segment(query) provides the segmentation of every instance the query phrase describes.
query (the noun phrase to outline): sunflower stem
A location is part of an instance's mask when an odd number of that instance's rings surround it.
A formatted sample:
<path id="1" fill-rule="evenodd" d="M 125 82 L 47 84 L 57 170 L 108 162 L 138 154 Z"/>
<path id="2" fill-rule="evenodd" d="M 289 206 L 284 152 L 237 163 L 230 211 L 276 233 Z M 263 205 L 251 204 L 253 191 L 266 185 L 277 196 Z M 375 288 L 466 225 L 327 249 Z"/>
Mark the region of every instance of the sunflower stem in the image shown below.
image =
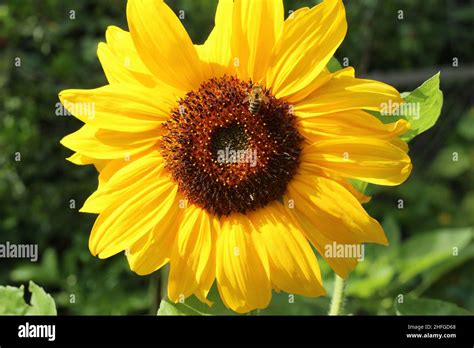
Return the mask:
<path id="1" fill-rule="evenodd" d="M 334 287 L 329 313 L 327 313 L 331 316 L 341 315 L 343 311 L 344 302 L 345 296 L 345 291 L 346 281 L 342 278 L 336 274 L 335 273 Z"/>
<path id="2" fill-rule="evenodd" d="M 156 315 L 157 312 L 161 301 L 162 300 L 158 298 L 160 293 L 161 285 L 161 277 L 157 274 L 155 274 L 150 277 L 150 287 L 149 285 L 150 301 L 151 305 L 150 312 L 151 315 Z"/>

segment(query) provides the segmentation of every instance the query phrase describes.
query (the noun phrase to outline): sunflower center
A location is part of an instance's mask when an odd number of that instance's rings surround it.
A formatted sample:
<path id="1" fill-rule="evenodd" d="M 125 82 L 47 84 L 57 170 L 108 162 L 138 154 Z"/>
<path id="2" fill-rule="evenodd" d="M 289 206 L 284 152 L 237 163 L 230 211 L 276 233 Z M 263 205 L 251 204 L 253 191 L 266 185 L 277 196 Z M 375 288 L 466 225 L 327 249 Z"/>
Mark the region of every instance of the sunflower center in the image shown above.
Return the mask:
<path id="1" fill-rule="evenodd" d="M 233 77 L 224 76 L 206 81 L 198 89 L 187 94 L 172 111 L 170 120 L 163 125 L 164 135 L 160 147 L 168 169 L 182 192 L 190 202 L 204 208 L 209 212 L 220 216 L 235 213 L 243 213 L 260 208 L 283 195 L 289 182 L 294 175 L 298 166 L 302 139 L 296 128 L 295 119 L 288 104 L 275 98 L 266 88 L 254 87 L 251 82 L 242 81 Z M 252 97 L 252 90 L 259 88 L 264 95 L 257 98 Z"/>
<path id="2" fill-rule="evenodd" d="M 249 138 L 243 126 L 239 124 L 233 124 L 232 126 L 219 128 L 215 130 L 211 137 L 211 146 L 214 157 L 218 160 L 220 150 L 225 149 L 231 149 L 239 151 L 243 150 L 247 150 L 249 146 Z"/>

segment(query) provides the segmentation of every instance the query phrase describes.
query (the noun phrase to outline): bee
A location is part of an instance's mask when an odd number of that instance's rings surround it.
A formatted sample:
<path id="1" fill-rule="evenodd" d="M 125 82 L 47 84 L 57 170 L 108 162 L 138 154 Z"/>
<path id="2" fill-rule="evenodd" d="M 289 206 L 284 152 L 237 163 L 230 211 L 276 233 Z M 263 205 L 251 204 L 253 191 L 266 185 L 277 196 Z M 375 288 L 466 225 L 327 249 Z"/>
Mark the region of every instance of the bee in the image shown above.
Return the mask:
<path id="1" fill-rule="evenodd" d="M 269 99 L 264 93 L 262 86 L 261 86 L 257 84 L 253 86 L 252 87 L 251 91 L 247 93 L 247 97 L 244 99 L 243 103 L 249 102 L 249 105 L 248 110 L 253 114 L 257 114 L 259 111 L 261 107 L 262 103 L 266 103 L 270 100 Z"/>

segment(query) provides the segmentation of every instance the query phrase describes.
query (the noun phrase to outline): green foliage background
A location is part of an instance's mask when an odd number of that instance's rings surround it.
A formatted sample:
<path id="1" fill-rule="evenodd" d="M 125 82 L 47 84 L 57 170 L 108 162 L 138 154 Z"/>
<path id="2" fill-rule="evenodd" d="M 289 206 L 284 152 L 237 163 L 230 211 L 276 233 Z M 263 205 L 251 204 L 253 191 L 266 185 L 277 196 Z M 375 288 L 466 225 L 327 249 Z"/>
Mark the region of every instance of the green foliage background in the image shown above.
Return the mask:
<path id="1" fill-rule="evenodd" d="M 33 280 L 54 296 L 60 314 L 139 314 L 156 313 L 163 288 L 159 274 L 141 278 L 129 271 L 125 258 L 120 255 L 107 260 L 98 260 L 89 254 L 86 242 L 95 216 L 79 213 L 78 209 L 96 186 L 96 172 L 92 166 L 78 167 L 64 160 L 71 153 L 58 143 L 62 137 L 80 127 L 80 122 L 70 117 L 55 117 L 57 93 L 65 88 L 92 88 L 107 84 L 95 52 L 97 43 L 104 40 L 105 28 L 110 24 L 126 28 L 125 1 L 105 0 L 40 0 L 8 0 L 0 4 L 0 242 L 39 243 L 40 259 L 36 265 L 26 261 L 0 260 L 0 284 L 19 286 Z M 435 127 L 412 141 L 410 148 L 414 169 L 410 179 L 399 187 L 368 187 L 374 199 L 366 207 L 371 214 L 383 222 L 391 243 L 390 247 L 370 246 L 366 248 L 367 261 L 361 263 L 349 279 L 347 312 L 358 314 L 452 313 L 459 306 L 472 313 L 474 309 L 474 247 L 472 231 L 474 224 L 474 129 L 473 87 L 474 41 L 473 35 L 474 7 L 472 1 L 450 0 L 362 0 L 347 2 L 349 30 L 346 40 L 336 54 L 340 61 L 347 56 L 360 77 L 374 72 L 405 71 L 422 72 L 420 81 L 394 83 L 399 90 L 413 90 L 443 66 L 441 78 L 445 100 L 441 116 Z M 175 11 L 185 10 L 186 17 L 183 22 L 195 43 L 202 43 L 211 29 L 217 0 L 176 0 L 168 2 Z M 329 298 L 309 299 L 296 297 L 294 303 L 289 303 L 287 294 L 279 294 L 262 314 L 325 314 Z M 290 11 L 319 1 L 285 1 L 286 9 Z M 333 275 L 323 263 L 324 282 L 330 294 Z M 409 299 L 405 307 L 393 304 L 401 293 Z M 453 57 L 459 58 L 459 68 L 452 68 Z M 450 302 L 447 306 L 420 297 Z M 21 69 L 14 66 L 15 57 L 21 58 Z M 398 199 L 404 199 L 404 209 L 398 209 Z M 452 256 L 452 247 L 459 248 L 459 256 Z M 21 152 L 21 162 L 14 161 L 16 152 Z M 76 200 L 76 209 L 70 209 L 70 199 Z M 198 312 L 206 312 L 206 308 L 197 303 Z M 71 10 L 75 10 L 75 20 L 68 18 Z M 453 152 L 458 153 L 459 161 L 452 161 Z M 398 20 L 399 10 L 403 10 L 404 20 Z M 227 313 L 217 304 L 217 313 Z"/>

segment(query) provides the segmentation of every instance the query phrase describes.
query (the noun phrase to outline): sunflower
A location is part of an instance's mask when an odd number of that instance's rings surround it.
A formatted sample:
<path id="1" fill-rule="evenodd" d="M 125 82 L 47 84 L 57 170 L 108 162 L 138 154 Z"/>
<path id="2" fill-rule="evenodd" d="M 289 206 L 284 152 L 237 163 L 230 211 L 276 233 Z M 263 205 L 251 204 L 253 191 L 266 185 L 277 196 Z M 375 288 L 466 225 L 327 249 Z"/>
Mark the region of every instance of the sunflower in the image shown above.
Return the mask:
<path id="1" fill-rule="evenodd" d="M 403 100 L 395 88 L 380 82 L 356 78 L 352 66 L 331 73 L 326 67 L 348 30 L 342 0 L 327 0 L 312 8 L 300 8 L 285 19 L 281 0 L 219 0 L 214 27 L 204 45 L 194 45 L 180 21 L 162 0 L 129 0 L 127 6 L 128 32 L 111 25 L 106 32 L 106 43 L 99 43 L 97 52 L 109 84 L 92 90 L 65 90 L 58 95 L 65 108 L 86 124 L 76 132 L 65 137 L 61 143 L 75 152 L 68 160 L 78 165 L 93 164 L 99 172 L 98 187 L 81 208 L 82 212 L 98 214 L 90 236 L 89 247 L 92 254 L 105 259 L 124 250 L 131 269 L 139 275 L 149 274 L 169 263 L 168 296 L 175 303 L 192 295 L 209 304 L 208 293 L 215 282 L 225 306 L 240 313 L 269 306 L 273 290 L 314 297 L 325 294 L 315 250 L 339 276 L 346 277 L 357 264 L 356 256 L 330 257 L 324 253 L 327 245 L 389 244 L 380 225 L 361 206 L 370 199 L 355 188 L 353 179 L 379 185 L 398 185 L 408 177 L 412 167 L 406 144 L 398 138 L 410 127 L 405 120 L 384 124 L 372 115 L 386 105 L 395 106 Z"/>

